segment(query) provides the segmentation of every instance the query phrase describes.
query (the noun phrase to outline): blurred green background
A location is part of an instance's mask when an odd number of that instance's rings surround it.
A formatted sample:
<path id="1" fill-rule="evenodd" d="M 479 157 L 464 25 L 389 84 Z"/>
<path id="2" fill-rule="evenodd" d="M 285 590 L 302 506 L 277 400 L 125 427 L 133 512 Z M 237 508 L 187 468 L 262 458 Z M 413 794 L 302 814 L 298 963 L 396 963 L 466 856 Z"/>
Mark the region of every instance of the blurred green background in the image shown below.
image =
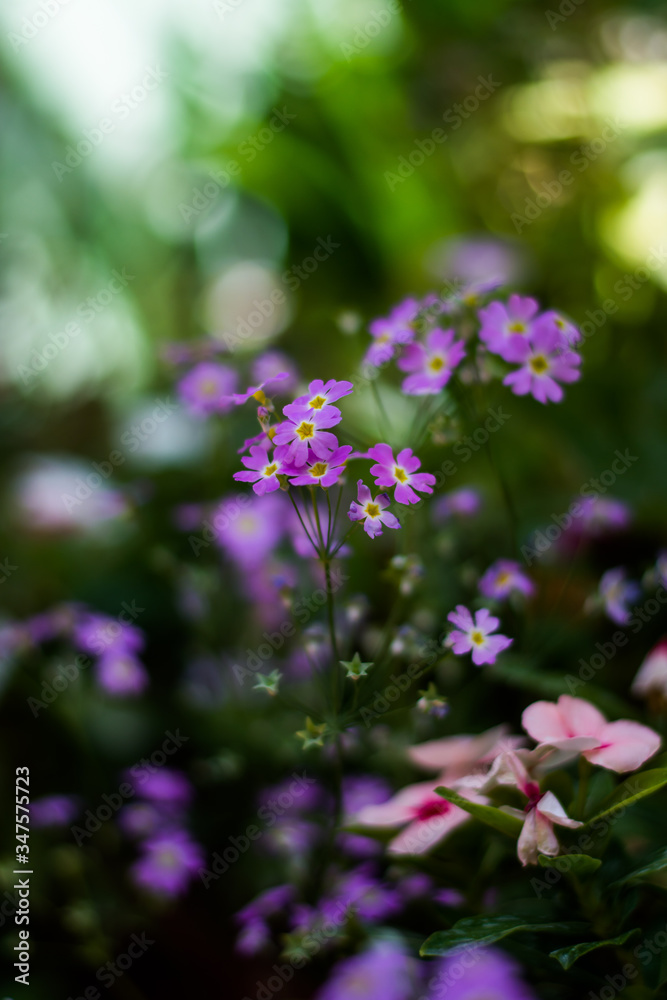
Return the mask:
<path id="1" fill-rule="evenodd" d="M 640 459 L 613 492 L 637 510 L 638 528 L 623 556 L 652 551 L 663 539 L 667 472 L 665 336 L 667 269 L 667 21 L 661 3 L 553 2 L 386 0 L 146 0 L 44 1 L 7 4 L 0 12 L 1 159 L 0 276 L 0 560 L 6 559 L 0 593 L 5 620 L 23 619 L 65 599 L 78 599 L 114 615 L 124 599 L 146 606 L 140 624 L 151 636 L 148 661 L 154 683 L 147 708 L 120 707 L 92 694 L 44 717 L 38 740 L 24 698 L 40 688 L 37 668 L 16 680 L 3 660 L 2 683 L 16 685 L 2 717 L 6 755 L 2 794 L 10 796 L 13 767 L 29 759 L 39 772 L 37 792 L 114 787 L 115 774 L 173 723 L 189 719 L 174 692 L 181 682 L 183 629 L 176 613 L 188 545 L 171 520 L 175 503 L 213 501 L 229 490 L 239 439 L 224 424 L 203 425 L 177 409 L 154 434 L 133 432 L 163 399 L 174 400 L 174 370 L 160 358 L 165 344 L 204 337 L 232 338 L 276 288 L 285 294 L 232 354 L 241 366 L 262 346 L 277 345 L 292 356 L 305 377 L 342 378 L 355 370 L 367 345 L 366 324 L 407 294 L 424 295 L 467 267 L 469 277 L 486 277 L 501 259 L 510 285 L 588 325 L 582 377 L 558 409 L 511 397 L 513 434 L 499 435 L 497 456 L 514 488 L 524 533 L 564 510 L 582 483 L 609 467 L 615 449 L 629 448 Z M 126 510 L 110 521 L 68 512 L 44 467 L 45 458 L 67 461 L 71 476 L 84 475 L 119 448 L 123 457 L 109 485 L 123 486 Z M 81 903 L 45 957 L 59 963 L 69 935 L 101 919 Z M 198 955 L 198 930 L 210 945 L 216 934 L 195 924 L 170 929 L 184 950 L 183 971 Z M 134 919 L 129 915 L 73 954 L 72 965 L 86 961 Z M 146 995 L 176 996 L 183 983 L 154 970 Z M 55 858 L 62 882 L 82 877 L 71 845 Z M 212 755 L 221 741 L 213 721 L 189 720 Z M 205 596 L 216 613 L 229 608 L 233 580 Z M 224 643 L 224 634 L 195 636 L 192 649 Z M 230 749 L 214 765 L 233 775 L 239 763 Z M 328 248 L 314 271 L 308 262 L 317 246 Z M 204 786 L 214 766 L 209 759 L 200 773 Z M 293 749 L 274 762 L 292 767 Z M 32 996 L 52 996 L 42 982 Z"/>

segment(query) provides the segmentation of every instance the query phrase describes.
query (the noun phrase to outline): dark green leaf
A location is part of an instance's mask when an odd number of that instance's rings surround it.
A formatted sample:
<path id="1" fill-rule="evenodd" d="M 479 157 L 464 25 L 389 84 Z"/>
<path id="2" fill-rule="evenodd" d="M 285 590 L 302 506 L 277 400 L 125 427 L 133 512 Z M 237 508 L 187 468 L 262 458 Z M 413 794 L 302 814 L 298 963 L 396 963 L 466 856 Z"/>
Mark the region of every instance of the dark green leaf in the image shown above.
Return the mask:
<path id="1" fill-rule="evenodd" d="M 659 790 L 667 784 L 667 768 L 657 768 L 637 774 L 626 780 L 609 796 L 600 805 L 600 810 L 593 818 L 586 820 L 586 826 L 613 813 L 618 809 L 624 809 L 641 799 Z"/>
<path id="2" fill-rule="evenodd" d="M 609 888 L 614 888 L 637 881 L 640 881 L 646 877 L 667 868 L 667 848 L 661 851 L 649 862 L 610 884 Z"/>
<path id="3" fill-rule="evenodd" d="M 456 792 L 443 786 L 438 786 L 435 791 L 449 801 L 458 806 L 486 824 L 512 837 L 517 837 L 522 830 L 522 823 L 520 819 L 497 808 L 472 802 L 460 795 Z"/>
<path id="4" fill-rule="evenodd" d="M 560 922 L 526 923 L 524 918 L 507 914 L 498 916 L 466 918 L 458 921 L 451 929 L 434 933 L 424 943 L 420 950 L 421 957 L 438 956 L 465 945 L 489 945 L 506 937 L 520 932 L 564 934 L 580 934 L 590 929 L 587 924 L 580 922 Z"/>
<path id="5" fill-rule="evenodd" d="M 597 870 L 602 864 L 601 860 L 584 854 L 566 854 L 556 857 L 548 857 L 541 854 L 538 859 L 540 866 L 548 868 L 554 868 L 565 873 L 584 874 L 588 874 Z"/>
<path id="6" fill-rule="evenodd" d="M 605 947 L 620 947 L 631 937 L 639 932 L 640 928 L 635 928 L 615 938 L 602 941 L 586 942 L 556 950 L 550 953 L 550 957 L 557 959 L 565 970 L 568 970 L 579 958 L 588 953 L 597 949 Z"/>

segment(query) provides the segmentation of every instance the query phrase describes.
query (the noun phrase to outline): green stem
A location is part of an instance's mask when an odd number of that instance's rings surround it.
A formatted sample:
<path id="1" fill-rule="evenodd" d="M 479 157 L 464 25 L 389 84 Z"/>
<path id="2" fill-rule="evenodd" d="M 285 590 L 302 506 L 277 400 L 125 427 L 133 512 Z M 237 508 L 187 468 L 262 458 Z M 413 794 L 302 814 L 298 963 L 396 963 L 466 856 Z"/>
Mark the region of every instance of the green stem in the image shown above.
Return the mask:
<path id="1" fill-rule="evenodd" d="M 371 384 L 371 388 L 377 405 L 381 415 L 386 425 L 386 430 L 388 435 L 391 436 L 393 432 L 390 419 L 382 401 L 376 382 L 372 380 Z"/>
<path id="2" fill-rule="evenodd" d="M 296 503 L 292 495 L 291 491 L 288 491 L 288 495 L 296 512 L 300 522 L 307 537 L 316 552 L 318 552 L 317 546 L 316 546 L 307 529 L 303 519 Z"/>

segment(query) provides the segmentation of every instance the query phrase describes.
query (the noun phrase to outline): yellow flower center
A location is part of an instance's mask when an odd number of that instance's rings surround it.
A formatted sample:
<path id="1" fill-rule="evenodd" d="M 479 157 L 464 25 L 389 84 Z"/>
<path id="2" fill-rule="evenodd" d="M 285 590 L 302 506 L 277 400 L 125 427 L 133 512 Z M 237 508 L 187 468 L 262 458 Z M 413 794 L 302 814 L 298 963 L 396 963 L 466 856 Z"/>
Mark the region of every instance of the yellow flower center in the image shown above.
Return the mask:
<path id="1" fill-rule="evenodd" d="M 211 379 L 206 379 L 201 382 L 200 387 L 201 392 L 205 396 L 213 396 L 217 394 L 218 389 L 217 385 L 215 381 Z"/>
<path id="2" fill-rule="evenodd" d="M 389 341 L 391 337 L 387 334 L 383 334 L 376 338 L 376 343 L 385 343 Z"/>
<path id="3" fill-rule="evenodd" d="M 272 475 L 277 471 L 278 465 L 274 463 L 266 467 L 265 467 L 263 475 L 268 477 Z"/>
<path id="4" fill-rule="evenodd" d="M 496 580 L 496 585 L 502 585 L 508 582 L 510 578 L 509 572 L 503 571 L 498 574 Z"/>
<path id="5" fill-rule="evenodd" d="M 476 631 L 471 634 L 471 639 L 475 644 L 480 645 L 484 642 L 484 637 L 482 633 L 478 631 Z"/>
<path id="6" fill-rule="evenodd" d="M 262 405 L 266 405 L 267 401 L 267 398 L 264 393 L 262 389 L 258 389 L 253 395 L 253 398 L 258 401 Z"/>
<path id="7" fill-rule="evenodd" d="M 373 518 L 377 517 L 380 513 L 380 509 L 379 505 L 370 502 L 366 504 L 364 509 L 367 515 Z"/>
<path id="8" fill-rule="evenodd" d="M 547 370 L 549 366 L 546 358 L 542 355 L 537 355 L 530 360 L 530 366 L 533 372 L 537 374 L 541 374 Z"/>
<path id="9" fill-rule="evenodd" d="M 509 324 L 508 329 L 511 333 L 523 334 L 526 332 L 526 328 L 525 324 L 519 321 L 514 322 Z"/>
<path id="10" fill-rule="evenodd" d="M 314 424 L 303 421 L 300 425 L 296 430 L 296 432 L 302 440 L 314 437 Z"/>
<path id="11" fill-rule="evenodd" d="M 436 356 L 430 360 L 429 365 L 430 369 L 434 371 L 440 371 L 444 366 L 444 361 L 442 357 Z"/>
<path id="12" fill-rule="evenodd" d="M 317 462 L 310 470 L 310 474 L 315 478 L 319 478 L 325 474 L 328 468 L 328 464 L 324 462 Z"/>
<path id="13" fill-rule="evenodd" d="M 309 406 L 314 409 L 321 409 L 326 402 L 325 398 L 319 395 L 310 400 Z"/>
<path id="14" fill-rule="evenodd" d="M 397 480 L 402 483 L 407 481 L 408 477 L 405 471 L 401 467 L 396 466 L 394 470 L 394 475 Z"/>

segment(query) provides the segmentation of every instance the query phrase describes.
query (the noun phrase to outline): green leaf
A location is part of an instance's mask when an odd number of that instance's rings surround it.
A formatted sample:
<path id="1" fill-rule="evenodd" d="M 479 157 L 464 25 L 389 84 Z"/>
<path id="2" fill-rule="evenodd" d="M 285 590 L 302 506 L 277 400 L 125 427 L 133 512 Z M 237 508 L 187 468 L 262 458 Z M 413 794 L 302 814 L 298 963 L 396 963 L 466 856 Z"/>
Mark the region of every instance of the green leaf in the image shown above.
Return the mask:
<path id="1" fill-rule="evenodd" d="M 609 796 L 601 804 L 601 810 L 591 819 L 586 820 L 586 826 L 614 812 L 621 807 L 624 809 L 641 799 L 659 790 L 667 784 L 667 768 L 657 768 L 637 774 L 626 780 Z"/>
<path id="2" fill-rule="evenodd" d="M 571 873 L 576 874 L 588 874 L 597 870 L 602 864 L 601 860 L 584 854 L 573 854 L 561 855 L 557 857 L 550 857 L 542 855 L 538 857 L 539 864 L 543 867 L 548 868 L 555 868 L 560 871 L 559 862 L 562 863 L 565 859 L 567 866 L 564 870 L 565 874 Z"/>
<path id="3" fill-rule="evenodd" d="M 581 957 L 590 952 L 603 947 L 619 947 L 626 943 L 629 938 L 640 932 L 640 928 L 635 928 L 613 939 L 593 942 L 586 942 L 563 948 L 550 952 L 550 957 L 557 959 L 566 971 Z"/>
<path id="4" fill-rule="evenodd" d="M 505 914 L 499 916 L 487 917 L 481 916 L 459 920 L 451 929 L 434 933 L 423 944 L 420 950 L 421 957 L 429 957 L 442 955 L 454 949 L 470 944 L 489 945 L 510 935 L 522 932 L 564 934 L 580 934 L 589 930 L 589 925 L 581 922 L 558 922 L 526 923 L 524 917 Z"/>
<path id="5" fill-rule="evenodd" d="M 438 786 L 435 791 L 450 802 L 458 806 L 486 824 L 516 839 L 520 833 L 523 825 L 520 819 L 495 807 L 474 803 L 463 797 L 456 792 L 443 786 Z"/>
<path id="6" fill-rule="evenodd" d="M 653 860 L 638 868 L 610 884 L 609 889 L 614 888 L 637 881 L 641 881 L 645 877 L 667 868 L 667 847 L 655 855 Z"/>

